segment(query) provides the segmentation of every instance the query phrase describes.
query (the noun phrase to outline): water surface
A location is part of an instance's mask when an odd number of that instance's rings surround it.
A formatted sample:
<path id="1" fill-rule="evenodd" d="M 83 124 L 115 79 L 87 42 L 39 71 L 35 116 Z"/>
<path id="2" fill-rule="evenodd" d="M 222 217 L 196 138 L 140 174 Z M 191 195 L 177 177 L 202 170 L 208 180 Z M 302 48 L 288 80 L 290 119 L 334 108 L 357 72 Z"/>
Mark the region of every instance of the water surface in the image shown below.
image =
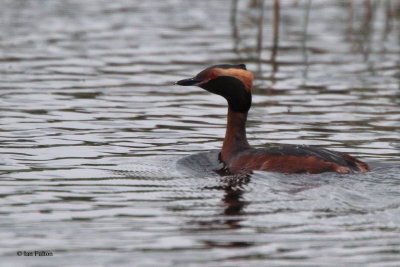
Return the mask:
<path id="1" fill-rule="evenodd" d="M 400 264 L 400 134 L 400 26 L 398 1 L 352 1 L 354 5 L 346 1 L 281 1 L 279 26 L 274 38 L 274 7 L 266 0 L 262 8 L 257 1 L 74 1 L 6 1 L 1 2 L 0 55 L 0 211 L 1 261 L 3 266 L 134 266 L 218 266 L 325 265 L 394 266 Z M 258 172 L 248 177 L 220 177 L 212 170 L 225 130 L 226 100 L 193 87 L 172 86 L 174 81 L 192 76 L 207 66 L 218 63 L 245 63 L 256 77 L 253 93 L 253 105 L 248 118 L 248 137 L 251 144 L 261 147 L 266 144 L 302 144 L 319 146 L 350 153 L 370 163 L 374 171 L 366 174 L 350 174 L 292 175 Z M 17 257 L 17 251 L 51 250 L 53 257 Z M 207 157 L 186 157 L 206 152 Z"/>

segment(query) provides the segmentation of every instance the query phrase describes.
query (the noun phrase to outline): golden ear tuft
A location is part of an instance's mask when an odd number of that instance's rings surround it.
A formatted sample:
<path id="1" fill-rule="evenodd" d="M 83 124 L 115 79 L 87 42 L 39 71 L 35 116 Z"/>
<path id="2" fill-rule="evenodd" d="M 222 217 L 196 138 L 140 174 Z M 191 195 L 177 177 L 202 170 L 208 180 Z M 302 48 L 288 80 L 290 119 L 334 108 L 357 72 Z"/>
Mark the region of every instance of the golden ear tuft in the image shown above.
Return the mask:
<path id="1" fill-rule="evenodd" d="M 249 71 L 242 69 L 232 68 L 228 69 L 216 68 L 212 70 L 217 72 L 219 76 L 229 76 L 234 77 L 240 80 L 245 86 L 247 91 L 250 92 L 253 84 L 253 80 L 254 78 L 253 74 Z"/>

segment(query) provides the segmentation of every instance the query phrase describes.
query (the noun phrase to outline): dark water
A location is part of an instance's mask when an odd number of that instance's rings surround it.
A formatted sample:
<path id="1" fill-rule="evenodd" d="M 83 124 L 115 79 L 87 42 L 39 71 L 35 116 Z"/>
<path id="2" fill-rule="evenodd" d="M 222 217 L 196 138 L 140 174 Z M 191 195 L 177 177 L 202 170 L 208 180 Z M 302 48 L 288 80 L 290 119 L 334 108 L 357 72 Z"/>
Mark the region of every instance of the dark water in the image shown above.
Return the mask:
<path id="1" fill-rule="evenodd" d="M 274 38 L 274 10 L 272 1 L 265 1 L 263 9 L 258 1 L 21 1 L 5 0 L 0 3 L 0 219 L 0 260 L 2 266 L 260 266 L 286 265 L 399 266 L 400 261 L 400 1 L 281 1 L 278 38 Z M 303 144 L 321 146 L 350 153 L 372 164 L 373 172 L 365 174 L 338 175 L 330 173 L 318 175 L 292 175 L 258 172 L 249 177 L 220 177 L 212 171 L 224 135 L 226 107 L 223 99 L 196 88 L 172 86 L 173 81 L 194 75 L 205 67 L 217 63 L 245 63 L 256 77 L 248 127 L 249 142 L 258 147 L 266 143 Z M 18 251 L 32 252 L 38 250 L 53 252 L 49 257 L 17 256 Z"/>

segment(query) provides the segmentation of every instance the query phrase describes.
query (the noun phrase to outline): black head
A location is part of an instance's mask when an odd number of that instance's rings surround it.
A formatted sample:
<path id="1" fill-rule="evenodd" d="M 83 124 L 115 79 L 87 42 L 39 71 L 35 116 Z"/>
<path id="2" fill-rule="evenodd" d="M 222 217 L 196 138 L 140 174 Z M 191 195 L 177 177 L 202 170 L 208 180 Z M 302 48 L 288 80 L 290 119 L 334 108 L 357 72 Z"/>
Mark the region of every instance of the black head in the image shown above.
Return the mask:
<path id="1" fill-rule="evenodd" d="M 208 91 L 222 96 L 227 99 L 230 109 L 236 112 L 246 113 L 249 109 L 251 105 L 251 89 L 253 81 L 253 74 L 247 70 L 245 64 L 234 65 L 222 64 L 220 65 L 215 65 L 207 68 L 199 73 L 195 77 L 178 81 L 176 84 L 184 86 L 198 86 Z"/>

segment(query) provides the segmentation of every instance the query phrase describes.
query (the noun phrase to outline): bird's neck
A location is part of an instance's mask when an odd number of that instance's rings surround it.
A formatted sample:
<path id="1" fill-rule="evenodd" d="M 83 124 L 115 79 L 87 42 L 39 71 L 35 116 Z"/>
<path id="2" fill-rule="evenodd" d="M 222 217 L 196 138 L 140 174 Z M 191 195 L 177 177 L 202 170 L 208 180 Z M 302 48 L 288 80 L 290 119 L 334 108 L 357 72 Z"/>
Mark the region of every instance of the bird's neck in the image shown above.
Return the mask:
<path id="1" fill-rule="evenodd" d="M 244 150 L 250 148 L 250 146 L 247 140 L 246 133 L 246 126 L 245 126 L 247 118 L 247 112 L 245 113 L 235 112 L 228 108 L 227 124 L 225 136 L 221 153 L 221 160 L 226 164 L 228 164 L 230 160 L 239 152 Z"/>

